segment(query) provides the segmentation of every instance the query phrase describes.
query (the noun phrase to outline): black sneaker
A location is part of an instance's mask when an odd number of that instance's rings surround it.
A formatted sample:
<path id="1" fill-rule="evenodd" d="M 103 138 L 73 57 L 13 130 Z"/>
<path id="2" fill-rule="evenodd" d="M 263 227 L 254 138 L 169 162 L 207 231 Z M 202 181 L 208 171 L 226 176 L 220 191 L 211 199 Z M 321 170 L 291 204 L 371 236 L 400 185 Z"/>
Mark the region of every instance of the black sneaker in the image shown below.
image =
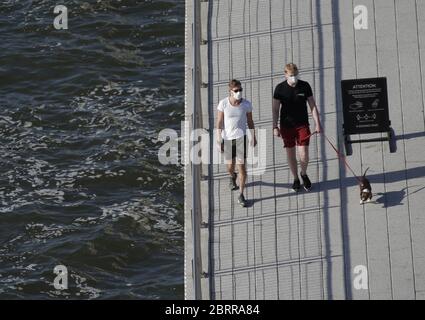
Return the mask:
<path id="1" fill-rule="evenodd" d="M 234 172 L 233 177 L 230 177 L 229 188 L 231 191 L 236 190 L 239 188 L 236 183 L 237 174 L 235 173 Z"/>
<path id="2" fill-rule="evenodd" d="M 300 181 L 299 179 L 295 179 L 293 183 L 292 188 L 295 192 L 298 192 L 300 190 L 301 186 Z"/>
<path id="3" fill-rule="evenodd" d="M 312 186 L 311 182 L 307 174 L 303 175 L 301 173 L 301 177 L 303 181 L 303 185 L 305 190 L 307 191 L 311 191 L 310 190 Z"/>
<path id="4" fill-rule="evenodd" d="M 238 202 L 242 207 L 246 207 L 246 203 L 247 204 L 243 194 L 240 194 L 239 199 L 238 197 Z"/>

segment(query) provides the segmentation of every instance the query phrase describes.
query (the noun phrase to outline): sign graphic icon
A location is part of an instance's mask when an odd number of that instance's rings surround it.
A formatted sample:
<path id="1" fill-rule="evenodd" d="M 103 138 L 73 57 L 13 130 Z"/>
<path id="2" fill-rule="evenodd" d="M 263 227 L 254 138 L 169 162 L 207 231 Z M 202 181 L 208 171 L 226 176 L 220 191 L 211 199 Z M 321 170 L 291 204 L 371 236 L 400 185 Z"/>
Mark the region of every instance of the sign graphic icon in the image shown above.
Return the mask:
<path id="1" fill-rule="evenodd" d="M 350 104 L 349 108 L 352 110 L 356 110 L 360 109 L 364 107 L 363 102 L 359 101 L 354 102 L 356 103 Z"/>

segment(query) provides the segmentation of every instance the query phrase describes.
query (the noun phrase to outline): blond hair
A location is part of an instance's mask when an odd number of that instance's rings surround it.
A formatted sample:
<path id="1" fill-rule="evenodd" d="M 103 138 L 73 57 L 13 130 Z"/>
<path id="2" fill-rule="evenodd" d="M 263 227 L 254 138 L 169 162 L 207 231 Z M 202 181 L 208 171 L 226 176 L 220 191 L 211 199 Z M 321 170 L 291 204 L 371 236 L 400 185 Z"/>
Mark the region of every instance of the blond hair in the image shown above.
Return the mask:
<path id="1" fill-rule="evenodd" d="M 241 82 L 238 80 L 234 79 L 230 81 L 228 85 L 230 89 L 237 87 L 240 87 L 241 86 Z"/>
<path id="2" fill-rule="evenodd" d="M 285 74 L 289 71 L 289 72 L 293 72 L 296 76 L 298 73 L 298 68 L 296 64 L 292 63 L 288 63 L 288 65 L 287 63 L 284 70 Z"/>

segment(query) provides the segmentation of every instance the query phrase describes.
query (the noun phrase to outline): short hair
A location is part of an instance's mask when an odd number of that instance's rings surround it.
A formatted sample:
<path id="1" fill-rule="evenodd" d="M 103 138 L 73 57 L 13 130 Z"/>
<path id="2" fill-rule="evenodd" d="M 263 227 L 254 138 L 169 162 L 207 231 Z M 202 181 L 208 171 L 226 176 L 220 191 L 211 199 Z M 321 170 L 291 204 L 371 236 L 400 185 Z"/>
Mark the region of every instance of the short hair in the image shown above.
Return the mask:
<path id="1" fill-rule="evenodd" d="M 230 81 L 228 85 L 230 89 L 235 87 L 239 87 L 241 86 L 241 82 L 238 80 L 234 79 Z"/>
<path id="2" fill-rule="evenodd" d="M 295 73 L 293 74 L 298 74 L 298 68 L 296 64 L 292 63 L 288 63 L 287 65 L 286 63 L 285 69 L 285 73 L 288 71 Z"/>

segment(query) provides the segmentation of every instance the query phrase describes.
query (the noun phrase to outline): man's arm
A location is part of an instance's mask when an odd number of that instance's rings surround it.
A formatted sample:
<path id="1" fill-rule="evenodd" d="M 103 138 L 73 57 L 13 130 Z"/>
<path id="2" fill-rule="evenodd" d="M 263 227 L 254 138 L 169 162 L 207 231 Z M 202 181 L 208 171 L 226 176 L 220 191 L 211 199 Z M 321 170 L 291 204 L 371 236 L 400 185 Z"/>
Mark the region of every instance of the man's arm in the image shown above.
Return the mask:
<path id="1" fill-rule="evenodd" d="M 273 131 L 275 136 L 280 136 L 280 133 L 278 129 L 277 130 L 278 124 L 278 120 L 280 108 L 281 103 L 279 102 L 281 101 L 274 98 L 273 99 L 272 107 L 273 119 Z"/>
<path id="2" fill-rule="evenodd" d="M 222 135 L 222 131 L 224 119 L 224 112 L 220 111 L 218 111 L 217 116 L 216 126 L 217 132 L 217 143 L 221 144 Z"/>
<path id="3" fill-rule="evenodd" d="M 247 120 L 248 128 L 249 128 L 251 133 L 253 146 L 255 147 L 257 143 L 255 132 L 254 122 L 253 121 L 252 112 L 249 112 L 245 115 L 247 115 Z"/>
<path id="4" fill-rule="evenodd" d="M 277 127 L 278 125 L 278 120 L 280 108 L 280 100 L 273 98 L 273 103 L 272 107 L 273 115 L 273 128 Z"/>
<path id="5" fill-rule="evenodd" d="M 320 133 L 321 131 L 321 125 L 320 118 L 317 106 L 315 100 L 313 96 L 312 96 L 307 99 L 310 107 L 315 124 L 315 132 Z"/>

